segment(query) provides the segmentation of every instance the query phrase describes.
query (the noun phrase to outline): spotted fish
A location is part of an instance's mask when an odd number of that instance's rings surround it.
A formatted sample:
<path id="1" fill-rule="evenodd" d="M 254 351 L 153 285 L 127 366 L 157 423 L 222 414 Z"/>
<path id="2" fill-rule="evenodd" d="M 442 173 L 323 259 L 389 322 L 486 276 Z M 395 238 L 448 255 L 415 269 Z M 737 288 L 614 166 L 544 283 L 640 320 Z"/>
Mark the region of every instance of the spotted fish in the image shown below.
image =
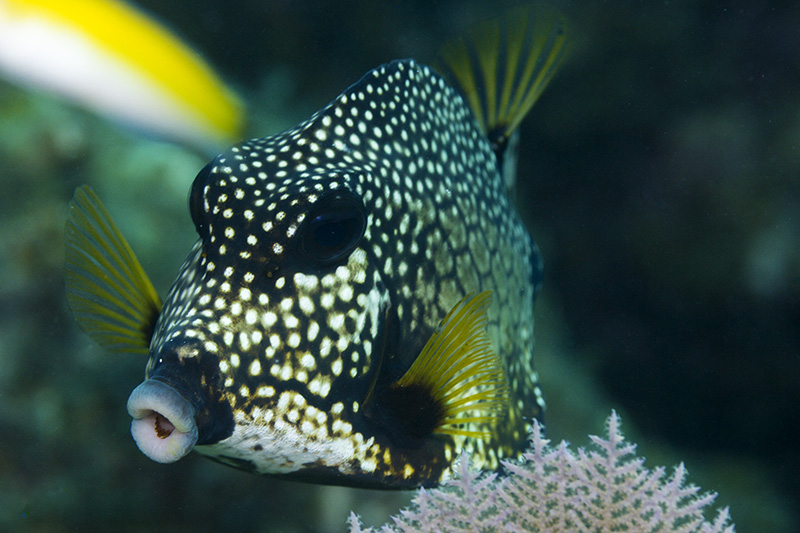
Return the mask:
<path id="1" fill-rule="evenodd" d="M 199 236 L 163 303 L 94 191 L 85 186 L 76 190 L 66 228 L 67 252 L 65 267 L 68 300 L 82 328 L 110 351 L 149 354 L 145 380 L 128 398 L 132 434 L 142 452 L 158 462 L 175 462 L 193 449 L 220 462 L 260 474 L 279 475 L 312 482 L 384 488 L 405 488 L 438 484 L 462 450 L 480 467 L 496 468 L 501 458 L 516 457 L 525 447 L 531 420 L 541 417 L 544 405 L 533 366 L 533 303 L 542 276 L 540 254 L 508 197 L 514 174 L 514 131 L 560 64 L 568 43 L 561 18 L 547 10 L 522 10 L 487 25 L 443 49 L 440 72 L 409 59 L 377 67 L 305 122 L 278 135 L 243 142 L 218 156 L 197 174 L 190 191 L 190 215 Z"/>

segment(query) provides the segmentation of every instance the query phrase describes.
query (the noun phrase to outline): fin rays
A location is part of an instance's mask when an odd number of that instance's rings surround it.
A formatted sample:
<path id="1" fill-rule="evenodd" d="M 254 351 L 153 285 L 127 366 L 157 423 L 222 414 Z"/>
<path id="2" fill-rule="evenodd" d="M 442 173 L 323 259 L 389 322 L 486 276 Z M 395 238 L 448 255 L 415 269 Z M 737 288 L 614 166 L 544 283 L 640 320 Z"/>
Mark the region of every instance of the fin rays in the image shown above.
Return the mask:
<path id="1" fill-rule="evenodd" d="M 65 275 L 67 299 L 82 329 L 104 348 L 116 352 L 147 353 L 154 324 L 161 307 L 161 302 L 155 290 L 127 242 L 118 230 L 96 194 L 88 186 L 81 186 L 76 191 L 70 205 L 69 215 L 65 229 Z"/>
<path id="2" fill-rule="evenodd" d="M 568 50 L 569 44 L 565 20 L 551 9 L 525 7 L 514 9 L 502 18 L 476 27 L 465 39 L 458 39 L 446 45 L 441 52 L 441 69 L 463 95 L 484 132 L 496 146 L 502 146 L 534 104 L 560 65 Z"/>
<path id="3" fill-rule="evenodd" d="M 491 290 L 476 294 L 470 294 L 463 298 L 447 315 L 436 329 L 411 367 L 393 386 L 423 385 L 440 407 L 443 414 L 433 433 L 482 437 L 488 436 L 488 432 L 462 427 L 466 425 L 488 425 L 497 422 L 508 402 L 508 383 L 501 361 L 491 348 L 486 331 L 487 317 L 486 312 L 491 300 Z"/>

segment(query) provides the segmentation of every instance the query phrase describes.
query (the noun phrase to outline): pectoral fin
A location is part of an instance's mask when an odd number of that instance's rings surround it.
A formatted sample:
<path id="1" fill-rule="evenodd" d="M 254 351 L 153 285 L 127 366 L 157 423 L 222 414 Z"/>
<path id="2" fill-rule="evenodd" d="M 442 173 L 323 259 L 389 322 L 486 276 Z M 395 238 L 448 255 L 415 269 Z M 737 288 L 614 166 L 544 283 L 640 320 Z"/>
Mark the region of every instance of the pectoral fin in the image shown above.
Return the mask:
<path id="1" fill-rule="evenodd" d="M 78 188 L 69 206 L 69 214 L 65 229 L 65 263 L 64 270 L 67 300 L 81 328 L 101 346 L 113 352 L 147 353 L 157 317 L 161 308 L 161 302 L 153 286 L 127 242 L 115 225 L 98 197 L 89 187 L 84 185 Z"/>
<path id="2" fill-rule="evenodd" d="M 500 420 L 508 403 L 509 386 L 502 362 L 492 349 L 486 332 L 487 312 L 491 299 L 491 291 L 485 291 L 478 294 L 470 294 L 459 301 L 440 323 L 413 364 L 402 377 L 376 397 L 377 408 L 382 424 L 392 436 L 413 442 L 433 434 L 445 434 L 475 437 L 488 437 L 492 426 Z"/>

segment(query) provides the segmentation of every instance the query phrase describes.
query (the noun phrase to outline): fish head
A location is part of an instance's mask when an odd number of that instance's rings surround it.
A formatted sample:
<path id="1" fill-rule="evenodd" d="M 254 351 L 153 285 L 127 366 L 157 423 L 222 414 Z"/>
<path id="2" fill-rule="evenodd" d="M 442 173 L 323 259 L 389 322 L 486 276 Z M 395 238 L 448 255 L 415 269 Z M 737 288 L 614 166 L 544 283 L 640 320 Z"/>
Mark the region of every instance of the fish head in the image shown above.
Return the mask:
<path id="1" fill-rule="evenodd" d="M 300 477 L 358 474 L 380 449 L 367 433 L 359 430 L 361 405 L 377 378 L 390 333 L 386 317 L 390 307 L 389 285 L 371 242 L 387 240 L 374 206 L 379 192 L 374 174 L 367 166 L 349 165 L 340 157 L 325 159 L 321 145 L 307 140 L 315 125 L 327 122 L 322 116 L 310 123 L 275 137 L 246 142 L 217 157 L 197 175 L 190 191 L 190 212 L 200 239 L 188 257 L 166 299 L 153 336 L 147 368 L 148 382 L 164 384 L 190 403 L 197 425 L 197 451 L 220 461 L 249 470 L 270 474 L 296 473 Z"/>

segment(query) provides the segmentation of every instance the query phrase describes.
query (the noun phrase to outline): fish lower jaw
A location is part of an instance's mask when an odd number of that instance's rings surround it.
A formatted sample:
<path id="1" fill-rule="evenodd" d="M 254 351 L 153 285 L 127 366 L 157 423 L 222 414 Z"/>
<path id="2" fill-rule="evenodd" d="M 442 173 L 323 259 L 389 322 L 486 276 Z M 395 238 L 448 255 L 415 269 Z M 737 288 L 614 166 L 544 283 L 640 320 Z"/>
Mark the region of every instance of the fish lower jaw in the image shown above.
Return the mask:
<path id="1" fill-rule="evenodd" d="M 171 463 L 179 460 L 191 451 L 198 439 L 198 430 L 195 418 L 195 411 L 191 404 L 172 387 L 160 381 L 146 380 L 131 393 L 127 407 L 132 418 L 131 433 L 139 449 L 149 458 L 160 463 Z"/>

